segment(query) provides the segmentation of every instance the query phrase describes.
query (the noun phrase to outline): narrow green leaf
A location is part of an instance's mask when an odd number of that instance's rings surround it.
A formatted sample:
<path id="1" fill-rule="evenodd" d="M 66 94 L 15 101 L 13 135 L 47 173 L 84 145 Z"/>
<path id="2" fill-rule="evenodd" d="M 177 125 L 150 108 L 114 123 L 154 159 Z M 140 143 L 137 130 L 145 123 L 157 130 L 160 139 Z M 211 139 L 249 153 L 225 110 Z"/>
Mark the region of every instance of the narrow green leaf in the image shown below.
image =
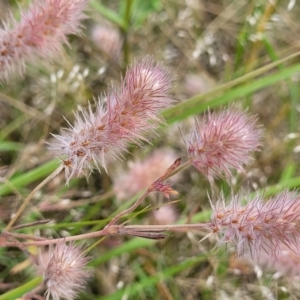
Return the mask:
<path id="1" fill-rule="evenodd" d="M 41 166 L 37 167 L 36 168 L 25 173 L 23 173 L 11 179 L 0 187 L 0 196 L 4 196 L 8 194 L 14 190 L 14 189 L 18 189 L 24 187 L 29 184 L 32 183 L 37 180 L 44 178 L 52 173 L 59 165 L 59 161 L 57 160 L 53 160 L 49 162 L 48 162 Z"/>
<path id="2" fill-rule="evenodd" d="M 21 297 L 25 294 L 31 291 L 39 285 L 42 281 L 42 277 L 38 277 L 34 279 L 21 286 L 18 287 L 0 296 L 0 300 L 15 300 L 20 297 Z"/>
<path id="3" fill-rule="evenodd" d="M 0 151 L 18 151 L 24 148 L 24 145 L 21 143 L 13 142 L 9 142 L 3 141 L 1 142 L 0 143 Z"/>
<path id="4" fill-rule="evenodd" d="M 261 192 L 266 196 L 267 196 L 275 194 L 283 190 L 284 189 L 292 189 L 299 188 L 300 186 L 300 177 L 294 177 L 296 178 L 291 178 L 285 181 L 279 183 L 275 185 L 269 186 L 263 191 Z"/>
<path id="5" fill-rule="evenodd" d="M 125 287 L 110 295 L 98 298 L 98 300 L 118 300 L 123 298 L 128 299 L 137 299 L 137 294 L 141 291 L 145 290 L 145 288 L 153 286 L 159 282 L 166 280 L 171 277 L 182 271 L 187 269 L 199 263 L 205 259 L 205 256 L 200 256 L 200 254 L 198 258 L 188 259 L 183 262 L 179 263 L 164 270 L 156 275 L 150 276 L 140 281 L 133 284 L 129 287 Z"/>
<path id="6" fill-rule="evenodd" d="M 183 119 L 189 116 L 194 115 L 205 111 L 209 106 L 210 108 L 214 107 L 227 104 L 239 98 L 244 97 L 258 90 L 269 86 L 281 80 L 288 78 L 295 73 L 300 71 L 300 64 L 297 64 L 291 67 L 281 70 L 274 74 L 258 79 L 255 81 L 235 88 L 225 92 L 223 95 L 212 98 L 210 97 L 209 93 L 193 97 L 169 109 L 164 111 L 162 114 L 169 124 Z"/>
<path id="7" fill-rule="evenodd" d="M 141 238 L 133 238 L 127 242 L 124 243 L 120 246 L 111 250 L 92 260 L 89 264 L 91 266 L 96 266 L 105 262 L 109 260 L 114 257 L 118 256 L 124 253 L 127 253 L 140 248 L 144 247 L 148 247 L 156 243 L 155 242 L 154 240 L 143 239 Z"/>
<path id="8" fill-rule="evenodd" d="M 90 0 L 90 5 L 105 18 L 118 26 L 122 29 L 126 31 L 127 29 L 127 25 L 118 14 L 113 11 L 100 3 L 99 2 L 99 1 L 94 0 Z"/>

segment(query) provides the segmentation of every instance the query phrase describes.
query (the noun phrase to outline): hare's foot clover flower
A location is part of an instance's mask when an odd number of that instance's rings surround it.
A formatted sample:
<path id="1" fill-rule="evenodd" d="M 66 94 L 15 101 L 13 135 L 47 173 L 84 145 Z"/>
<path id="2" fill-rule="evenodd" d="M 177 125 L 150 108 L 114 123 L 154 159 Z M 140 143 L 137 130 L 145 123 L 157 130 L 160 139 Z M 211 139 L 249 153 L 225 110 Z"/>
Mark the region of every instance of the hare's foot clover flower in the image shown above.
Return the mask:
<path id="1" fill-rule="evenodd" d="M 166 148 L 168 149 L 160 149 L 156 150 L 143 161 L 136 159 L 128 163 L 128 168 L 127 172 L 121 173 L 119 168 L 119 175 L 117 174 L 114 179 L 114 190 L 116 195 L 119 200 L 124 200 L 134 195 L 143 189 L 147 189 L 150 184 L 160 177 L 165 170 L 175 161 L 176 157 L 175 153 L 172 149 Z M 172 176 L 173 182 L 178 182 L 179 176 L 175 176 L 175 180 Z"/>
<path id="2" fill-rule="evenodd" d="M 66 299 L 71 300 L 75 299 L 77 295 L 85 286 L 90 274 L 86 269 L 86 266 L 90 258 L 85 255 L 81 246 L 76 246 L 72 243 L 59 242 L 52 251 L 51 250 L 48 256 L 48 261 L 41 260 L 40 263 L 43 269 L 44 284 L 47 289 L 46 294 L 46 300 L 53 299 L 53 300 Z"/>
<path id="3" fill-rule="evenodd" d="M 244 205 L 242 204 L 243 196 L 233 196 L 230 203 L 226 205 L 223 196 L 222 199 L 212 206 L 213 210 L 212 221 L 206 225 L 212 232 L 217 233 L 220 239 L 220 243 L 226 243 L 231 242 L 236 246 L 238 257 L 248 252 L 254 260 L 258 261 L 263 251 L 266 252 L 275 262 L 287 247 L 299 255 L 300 253 L 299 241 L 300 235 L 300 196 L 293 192 L 284 191 L 266 201 L 259 195 Z"/>
<path id="4" fill-rule="evenodd" d="M 215 178 L 222 178 L 229 180 L 232 176 L 232 170 L 244 171 L 243 166 L 248 165 L 251 159 L 250 153 L 259 149 L 262 130 L 256 126 L 256 118 L 236 109 L 232 107 L 224 109 L 220 112 L 207 112 L 199 123 L 196 122 L 195 127 L 192 133 L 188 148 L 188 153 L 192 160 L 193 166 L 202 173 L 206 175 L 211 184 Z"/>
<path id="5" fill-rule="evenodd" d="M 76 113 L 76 120 L 74 126 L 70 125 L 70 128 L 62 130 L 61 135 L 53 135 L 57 140 L 49 145 L 51 148 L 57 150 L 60 155 L 64 156 L 63 164 L 65 168 L 67 182 L 74 175 L 78 175 L 86 170 L 92 170 L 93 168 L 101 166 L 105 168 L 106 157 L 117 158 L 121 156 L 121 152 L 125 151 L 129 143 L 140 145 L 142 141 L 148 142 L 147 137 L 154 133 L 158 126 L 163 121 L 159 115 L 159 110 L 170 106 L 173 102 L 168 95 L 168 92 L 171 87 L 171 81 L 165 68 L 153 62 L 150 58 L 144 60 L 128 69 L 122 84 L 121 90 L 117 92 L 113 91 L 107 95 L 107 102 L 106 107 L 100 99 L 96 102 L 96 108 L 94 113 L 90 105 L 88 110 L 84 110 L 80 113 Z"/>
<path id="6" fill-rule="evenodd" d="M 34 0 L 28 10 L 21 12 L 21 19 L 18 23 L 13 18 L 4 24 L 4 28 L 0 29 L 0 81 L 7 80 L 10 75 L 15 72 L 23 73 L 25 68 L 25 63 L 29 61 L 34 62 L 37 57 L 49 60 L 61 53 L 63 43 L 67 43 L 66 35 L 79 33 L 80 29 L 80 21 L 86 16 L 82 13 L 88 1 L 84 0 Z"/>

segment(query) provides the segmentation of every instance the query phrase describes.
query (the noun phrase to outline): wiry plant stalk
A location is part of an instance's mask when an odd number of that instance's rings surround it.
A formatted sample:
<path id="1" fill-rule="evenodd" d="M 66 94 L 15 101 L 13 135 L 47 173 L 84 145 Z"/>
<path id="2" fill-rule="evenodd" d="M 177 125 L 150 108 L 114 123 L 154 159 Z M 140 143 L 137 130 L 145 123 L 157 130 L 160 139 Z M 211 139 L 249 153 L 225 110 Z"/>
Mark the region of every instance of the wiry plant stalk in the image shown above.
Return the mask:
<path id="1" fill-rule="evenodd" d="M 61 166 L 58 168 L 51 174 L 45 179 L 37 186 L 36 186 L 26 198 L 20 207 L 14 215 L 12 219 L 10 220 L 9 224 L 5 227 L 4 231 L 9 231 L 14 224 L 30 202 L 35 193 L 44 186 L 51 180 L 55 177 L 62 171 L 63 167 Z"/>
<path id="2" fill-rule="evenodd" d="M 175 232 L 180 231 L 185 231 L 207 229 L 207 225 L 204 223 L 199 223 L 195 224 L 181 224 L 159 225 L 110 225 L 99 231 L 61 238 L 53 239 L 39 239 L 33 236 L 26 235 L 20 234 L 8 233 L 4 233 L 4 236 L 10 236 L 14 238 L 15 236 L 20 239 L 33 240 L 29 242 L 27 241 L 21 243 L 22 247 L 29 246 L 45 246 L 50 245 L 57 244 L 61 242 L 70 242 L 82 240 L 86 239 L 97 238 L 102 236 L 121 235 L 131 235 L 138 236 L 151 239 L 155 237 L 153 234 L 151 237 L 151 234 L 160 233 L 159 238 L 163 238 L 167 236 L 162 233 L 169 231 Z M 20 247 L 20 242 L 16 242 L 15 240 L 12 242 L 5 242 L 5 246 L 10 247 Z"/>

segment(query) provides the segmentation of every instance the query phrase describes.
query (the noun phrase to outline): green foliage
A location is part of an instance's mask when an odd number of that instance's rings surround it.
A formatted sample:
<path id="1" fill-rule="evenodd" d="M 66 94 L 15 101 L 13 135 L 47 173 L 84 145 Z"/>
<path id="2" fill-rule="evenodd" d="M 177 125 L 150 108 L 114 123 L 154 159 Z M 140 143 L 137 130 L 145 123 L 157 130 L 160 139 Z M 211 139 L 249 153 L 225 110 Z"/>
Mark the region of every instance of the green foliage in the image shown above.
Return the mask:
<path id="1" fill-rule="evenodd" d="M 137 29 L 143 26 L 144 26 L 147 21 L 149 14 L 160 11 L 162 9 L 162 5 L 161 0 L 151 0 L 147 1 L 133 0 L 132 6 L 131 19 L 131 23 L 132 29 Z M 125 9 L 126 9 L 125 5 L 126 1 L 121 1 L 120 9 L 121 13 L 121 15 L 125 15 Z"/>
<path id="2" fill-rule="evenodd" d="M 251 15 L 263 16 L 267 8 L 267 3 L 254 4 L 250 1 L 241 6 L 232 18 L 237 20 L 228 27 L 233 41 L 227 49 L 226 39 L 215 48 L 228 50 L 225 54 L 230 56 L 228 62 L 212 71 L 205 55 L 193 59 L 193 51 L 207 33 L 216 27 L 215 38 L 221 40 L 225 30 L 221 24 L 231 21 L 224 12 L 234 10 L 234 5 L 226 7 L 223 1 L 217 1 L 216 7 L 220 14 L 214 15 L 214 6 L 209 6 L 207 10 L 188 7 L 179 1 L 145 0 L 108 1 L 90 0 L 92 10 L 119 28 L 124 38 L 123 58 L 119 66 L 117 61 L 106 61 L 100 57 L 98 52 L 91 50 L 89 37 L 75 38 L 71 41 L 73 52 L 67 49 L 62 66 L 49 66 L 49 74 L 41 74 L 42 80 L 32 78 L 30 73 L 20 82 L 23 93 L 18 100 L 42 113 L 47 110 L 48 105 L 37 107 L 42 101 L 30 101 L 33 92 L 61 68 L 70 69 L 76 64 L 93 69 L 104 66 L 107 70 L 107 81 L 95 72 L 83 85 L 84 95 L 90 95 L 101 86 L 108 86 L 117 81 L 117 76 L 130 59 L 150 54 L 161 61 L 166 61 L 177 78 L 174 98 L 185 98 L 161 113 L 168 125 L 177 123 L 180 128 L 208 109 L 215 110 L 234 102 L 255 111 L 265 128 L 266 143 L 252 168 L 260 171 L 257 180 L 260 184 L 256 192 L 267 197 L 285 189 L 300 189 L 299 157 L 292 151 L 299 143 L 299 138 L 286 142 L 287 133 L 299 133 L 299 94 L 300 52 L 294 52 L 295 46 L 284 43 L 285 39 L 278 40 L 265 29 L 255 46 L 251 37 L 257 33 L 258 25 L 252 26 L 246 19 Z M 195 294 L 190 294 L 190 299 L 217 299 L 221 290 L 227 298 L 233 298 L 235 290 L 255 290 L 256 299 L 260 299 L 262 289 L 269 286 L 250 276 L 240 277 L 231 274 L 228 250 L 211 251 L 216 242 L 208 239 L 199 244 L 205 233 L 172 233 L 163 243 L 147 239 L 128 237 L 95 239 L 84 241 L 93 258 L 89 265 L 96 275 L 96 279 L 91 279 L 91 287 L 80 297 L 87 299 L 111 300 L 116 299 L 163 299 L 159 285 L 163 284 L 171 293 L 174 299 L 185 299 L 188 294 L 183 288 L 186 283 Z M 83 200 L 79 207 L 39 212 L 37 200 L 29 205 L 19 223 L 51 218 L 54 223 L 36 225 L 16 231 L 25 234 L 51 234 L 58 236 L 93 232 L 102 229 L 114 216 L 132 205 L 139 195 L 134 196 L 123 203 L 118 202 L 115 196 L 109 195 L 105 200 L 97 201 L 97 197 L 112 189 L 112 179 L 104 173 L 91 175 L 88 182 L 80 179 L 73 179 L 68 186 L 64 186 L 64 176 L 57 177 L 58 182 L 41 189 L 38 201 L 68 199 L 72 204 Z M 8 177 L 0 175 L 0 213 L 11 215 L 34 187 L 52 173 L 60 163 L 60 159 L 39 160 L 43 155 L 27 158 L 34 161 L 30 170 L 17 160 L 26 145 L 26 140 L 39 142 L 49 138 L 51 132 L 59 132 L 59 126 L 46 125 L 41 136 L 36 127 L 40 127 L 42 114 L 32 123 L 33 114 L 26 111 L 26 106 L 20 108 L 8 100 L 4 101 L 7 111 L 1 112 L 0 159 L 9 155 Z M 211 190 L 204 177 L 190 169 L 184 173 L 185 179 L 175 189 L 181 194 L 177 208 L 181 214 L 178 223 L 209 221 L 211 213 L 207 195 Z M 0 300 L 14 300 L 38 286 L 43 280 L 39 277 L 33 277 L 32 273 L 11 274 L 10 269 L 20 263 L 8 248 L 0 248 L 0 278 L 5 278 L 5 282 L 20 283 L 8 291 L 1 291 Z M 72 112 L 78 104 L 75 91 L 73 103 L 60 107 L 56 101 L 65 95 L 52 83 L 41 91 L 48 93 L 50 118 L 64 127 L 62 115 L 72 119 Z M 187 98 L 183 87 L 186 73 L 200 73 L 205 67 L 213 78 L 216 85 L 208 91 Z M 149 219 L 148 214 L 162 204 L 156 199 L 147 199 L 145 205 L 125 217 L 120 221 L 140 224 Z M 249 188 L 252 183 L 243 173 L 237 176 L 237 185 L 232 188 L 222 181 L 225 194 Z M 165 134 L 165 126 L 153 146 L 165 145 L 179 149 L 180 156 L 185 160 L 185 150 L 181 144 L 170 143 Z M 106 277 L 125 284 L 120 289 L 115 286 L 101 289 L 101 278 Z M 288 299 L 292 292 L 275 288 L 270 288 L 279 299 Z M 10 97 L 14 92 L 12 87 L 3 85 L 0 92 Z M 205 283 L 210 275 L 216 281 L 210 287 Z M 153 36 L 141 38 L 146 28 Z M 114 268 L 126 278 L 122 278 L 111 272 Z M 279 284 L 289 284 L 284 277 Z M 133 158 L 125 154 L 124 162 Z M 1 221 L 0 231 L 7 225 Z M 218 192 L 217 188 L 212 197 L 214 201 Z M 118 167 L 123 163 L 116 161 L 114 167 Z M 264 92 L 268 93 L 268 97 L 259 96 Z M 249 58 L 254 53 L 254 64 Z M 270 283 L 271 278 L 265 277 L 266 282 Z M 88 28 L 93 19 L 86 22 Z M 144 152 L 153 150 L 152 145 Z M 260 182 L 263 175 L 268 179 Z M 158 19 L 159 25 L 151 23 Z M 261 97 L 257 105 L 256 96 Z M 278 12 L 285 8 L 278 6 Z M 88 191 L 92 196 L 84 196 Z M 275 34 L 281 30 L 276 27 Z M 93 197 L 94 202 L 88 202 Z M 186 18 L 180 19 L 181 14 Z"/>

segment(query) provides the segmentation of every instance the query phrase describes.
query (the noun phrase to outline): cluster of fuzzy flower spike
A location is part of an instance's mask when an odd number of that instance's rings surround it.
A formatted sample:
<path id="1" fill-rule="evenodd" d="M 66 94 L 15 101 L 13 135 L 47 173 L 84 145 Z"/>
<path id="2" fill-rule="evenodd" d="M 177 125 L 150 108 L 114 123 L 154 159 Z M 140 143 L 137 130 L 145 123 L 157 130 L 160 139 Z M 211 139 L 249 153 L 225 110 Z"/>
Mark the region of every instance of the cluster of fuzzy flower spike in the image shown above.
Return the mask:
<path id="1" fill-rule="evenodd" d="M 293 192 L 285 191 L 266 201 L 264 201 L 262 196 L 257 195 L 255 198 L 244 205 L 242 204 L 243 196 L 233 196 L 229 204 L 227 206 L 223 198 L 213 206 L 213 214 L 211 223 L 205 225 L 215 233 L 219 234 L 221 243 L 233 242 L 236 246 L 238 256 L 249 253 L 254 260 L 258 261 L 263 252 L 265 252 L 276 261 L 287 247 L 299 256 L 300 252 L 299 244 L 300 242 L 300 196 Z"/>
<path id="2" fill-rule="evenodd" d="M 21 20 L 18 22 L 11 18 L 11 20 L 5 24 L 3 29 L 0 29 L 0 81 L 7 80 L 10 74 L 16 72 L 23 73 L 25 66 L 25 62 L 30 61 L 34 61 L 37 57 L 44 58 L 48 60 L 61 52 L 63 43 L 67 43 L 66 35 L 71 34 L 75 34 L 79 32 L 80 22 L 84 17 L 83 10 L 88 0 L 34 0 L 27 12 L 21 12 Z"/>
<path id="3" fill-rule="evenodd" d="M 172 102 L 168 95 L 168 92 L 171 86 L 171 81 L 165 68 L 153 62 L 150 58 L 146 58 L 139 63 L 129 68 L 122 83 L 120 91 L 112 91 L 107 96 L 106 106 L 100 99 L 96 102 L 96 109 L 94 113 L 90 105 L 88 110 L 76 114 L 76 118 L 75 125 L 68 129 L 63 129 L 61 135 L 54 135 L 56 142 L 51 143 L 51 148 L 59 152 L 59 154 L 65 156 L 63 161 L 67 182 L 74 175 L 78 175 L 86 170 L 101 166 L 105 168 L 105 162 L 108 157 L 118 158 L 123 150 L 125 152 L 129 142 L 139 144 L 143 141 L 148 141 L 146 137 L 153 133 L 157 127 L 162 121 L 158 114 L 159 110 L 168 107 Z"/>

